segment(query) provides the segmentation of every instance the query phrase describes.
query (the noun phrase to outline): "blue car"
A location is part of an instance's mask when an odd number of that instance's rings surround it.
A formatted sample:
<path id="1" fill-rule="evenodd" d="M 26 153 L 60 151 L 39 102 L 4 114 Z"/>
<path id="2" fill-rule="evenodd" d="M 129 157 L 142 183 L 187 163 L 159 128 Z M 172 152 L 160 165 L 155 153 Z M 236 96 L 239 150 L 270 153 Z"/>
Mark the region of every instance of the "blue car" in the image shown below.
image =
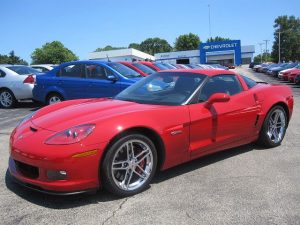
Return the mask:
<path id="1" fill-rule="evenodd" d="M 66 100 L 82 98 L 91 98 L 110 97 L 114 96 L 143 77 L 142 75 L 135 71 L 119 63 L 91 60 L 87 60 L 85 61 L 77 61 L 65 63 L 62 64 L 42 76 L 38 76 L 33 91 L 33 96 L 34 100 L 48 104 L 51 104 Z"/>

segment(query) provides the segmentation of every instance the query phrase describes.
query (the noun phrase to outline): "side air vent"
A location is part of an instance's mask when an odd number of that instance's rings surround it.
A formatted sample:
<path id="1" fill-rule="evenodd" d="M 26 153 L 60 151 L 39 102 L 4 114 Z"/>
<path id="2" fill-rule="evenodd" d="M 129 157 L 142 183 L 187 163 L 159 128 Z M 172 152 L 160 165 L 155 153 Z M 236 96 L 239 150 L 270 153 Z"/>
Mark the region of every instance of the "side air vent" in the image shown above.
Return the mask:
<path id="1" fill-rule="evenodd" d="M 30 130 L 33 132 L 37 132 L 38 130 L 35 128 L 30 126 Z"/>

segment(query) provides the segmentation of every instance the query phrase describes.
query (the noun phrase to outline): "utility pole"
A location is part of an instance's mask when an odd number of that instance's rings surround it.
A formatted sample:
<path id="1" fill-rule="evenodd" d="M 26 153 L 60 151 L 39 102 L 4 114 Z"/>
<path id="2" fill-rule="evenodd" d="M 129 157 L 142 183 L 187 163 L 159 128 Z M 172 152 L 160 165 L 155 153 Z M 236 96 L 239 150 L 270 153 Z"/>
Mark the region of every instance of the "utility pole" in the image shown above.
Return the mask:
<path id="1" fill-rule="evenodd" d="M 278 33 L 277 31 L 279 40 L 278 45 L 278 63 L 282 62 L 281 61 L 281 33 L 283 33 L 279 31 Z"/>
<path id="2" fill-rule="evenodd" d="M 262 40 L 265 41 L 266 48 L 265 53 L 266 53 L 265 60 L 267 63 L 267 57 L 268 49 L 267 45 L 268 47 L 268 42 L 271 40 Z"/>
<path id="3" fill-rule="evenodd" d="M 211 24 L 210 11 L 210 4 L 208 4 L 209 16 L 208 20 L 209 18 L 209 36 L 211 39 Z"/>
<path id="4" fill-rule="evenodd" d="M 260 56 L 261 60 L 260 60 L 262 64 L 262 45 L 265 43 L 259 43 L 260 47 Z"/>

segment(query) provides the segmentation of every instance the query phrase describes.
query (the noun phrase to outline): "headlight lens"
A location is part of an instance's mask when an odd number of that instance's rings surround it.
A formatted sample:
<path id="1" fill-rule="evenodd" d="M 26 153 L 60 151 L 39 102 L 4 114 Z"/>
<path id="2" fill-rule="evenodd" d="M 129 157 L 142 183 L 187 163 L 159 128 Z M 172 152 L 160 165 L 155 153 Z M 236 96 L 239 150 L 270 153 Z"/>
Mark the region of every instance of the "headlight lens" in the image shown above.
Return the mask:
<path id="1" fill-rule="evenodd" d="M 95 124 L 85 124 L 83 125 L 79 125 L 57 133 L 49 138 L 45 141 L 45 144 L 52 145 L 67 145 L 79 142 L 88 136 L 92 133 L 95 127 Z"/>

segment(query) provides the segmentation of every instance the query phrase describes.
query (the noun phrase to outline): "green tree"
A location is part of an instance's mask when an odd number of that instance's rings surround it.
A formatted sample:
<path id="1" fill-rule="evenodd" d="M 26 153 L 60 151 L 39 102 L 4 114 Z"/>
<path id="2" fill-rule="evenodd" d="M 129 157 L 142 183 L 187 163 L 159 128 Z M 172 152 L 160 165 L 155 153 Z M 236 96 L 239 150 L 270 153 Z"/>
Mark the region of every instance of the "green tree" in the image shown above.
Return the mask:
<path id="1" fill-rule="evenodd" d="M 178 37 L 177 37 L 175 42 L 174 47 L 177 51 L 181 51 L 190 50 L 198 49 L 200 44 L 200 39 L 198 35 L 191 33 L 187 34 L 181 35 Z"/>
<path id="2" fill-rule="evenodd" d="M 71 61 L 78 60 L 78 58 L 72 51 L 65 47 L 64 46 L 61 42 L 57 41 L 52 41 L 54 42 L 44 44 L 41 48 L 36 48 L 31 55 L 32 60 L 32 64 L 62 64 L 60 63 Z"/>
<path id="3" fill-rule="evenodd" d="M 207 39 L 207 42 L 216 42 L 224 41 L 228 41 L 232 40 L 229 38 L 225 38 L 217 36 L 213 38 L 211 37 Z"/>
<path id="4" fill-rule="evenodd" d="M 139 50 L 140 50 L 140 44 L 136 43 L 130 43 L 128 47 L 129 48 L 133 48 Z"/>
<path id="5" fill-rule="evenodd" d="M 272 56 L 274 60 L 279 61 L 279 31 L 280 33 L 280 61 L 293 61 L 300 60 L 300 19 L 295 17 L 296 16 L 291 16 L 283 15 L 285 16 L 280 16 L 275 19 L 274 29 L 275 27 L 274 38 L 275 40 L 272 47 Z"/>
<path id="6" fill-rule="evenodd" d="M 12 51 L 8 54 L 10 55 L 1 55 L 0 53 L 0 64 L 15 64 L 28 65 L 28 63 L 24 60 L 20 58 L 21 57 L 15 55 L 14 51 Z"/>
<path id="7" fill-rule="evenodd" d="M 264 53 L 262 54 L 260 54 L 254 57 L 254 62 L 260 63 L 263 62 L 270 62 L 274 61 L 270 53 Z M 262 55 L 262 57 L 260 56 Z"/>
<path id="8" fill-rule="evenodd" d="M 157 37 L 155 38 L 149 38 L 140 43 L 140 48 L 139 50 L 147 53 L 153 55 L 156 53 L 167 52 L 172 51 L 172 47 L 170 45 L 165 39 L 161 39 Z"/>
<path id="9" fill-rule="evenodd" d="M 114 47 L 110 45 L 108 45 L 103 48 L 98 48 L 94 51 L 96 52 L 105 51 L 114 50 L 125 49 L 125 47 Z"/>

